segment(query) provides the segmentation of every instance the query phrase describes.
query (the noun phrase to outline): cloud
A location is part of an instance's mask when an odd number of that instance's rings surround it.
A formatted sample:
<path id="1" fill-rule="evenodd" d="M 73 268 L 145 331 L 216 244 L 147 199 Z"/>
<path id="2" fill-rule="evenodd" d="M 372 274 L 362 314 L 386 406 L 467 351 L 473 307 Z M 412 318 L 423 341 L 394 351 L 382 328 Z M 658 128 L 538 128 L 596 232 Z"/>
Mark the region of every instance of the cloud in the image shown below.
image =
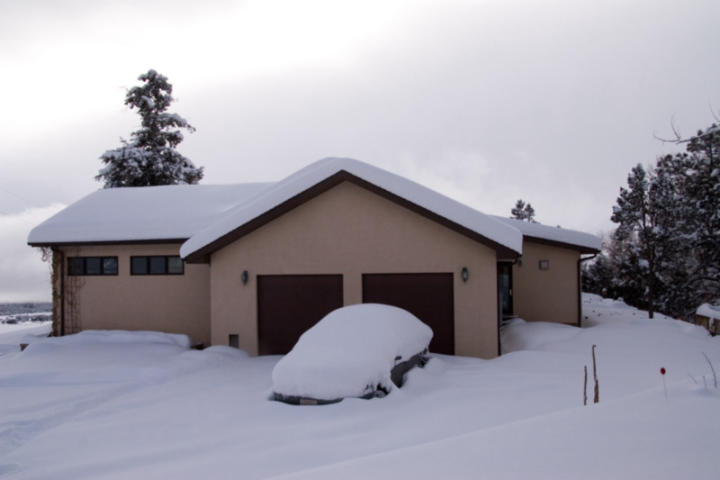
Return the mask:
<path id="1" fill-rule="evenodd" d="M 50 273 L 50 264 L 42 261 L 42 255 L 40 250 L 27 245 L 27 238 L 29 230 L 66 206 L 62 204 L 53 204 L 40 208 L 31 208 L 15 214 L 0 215 L 0 275 L 0 302 L 47 301 L 51 300 Z"/>
<path id="2" fill-rule="evenodd" d="M 533 203 L 540 221 L 595 232 L 611 228 L 610 210 L 631 166 L 677 149 L 654 140 L 653 133 L 668 136 L 671 117 L 685 133 L 707 126 L 713 119 L 707 105 L 720 109 L 720 97 L 712 80 L 720 76 L 720 63 L 698 60 L 715 57 L 720 35 L 714 21 L 720 14 L 720 1 L 692 0 L 681 5 L 671 0 L 639 0 L 635 2 L 508 1 L 393 1 L 335 2 L 330 0 L 170 2 L 96 2 L 73 0 L 58 7 L 55 2 L 14 2 L 0 18 L 0 39 L 12 47 L 0 51 L 0 66 L 14 73 L 0 96 L 6 114 L 0 120 L 3 143 L 0 215 L 56 202 L 70 203 L 100 186 L 93 179 L 101 165 L 97 157 L 135 129 L 140 118 L 123 105 L 125 87 L 135 84 L 137 75 L 152 66 L 170 77 L 178 102 L 171 107 L 198 129 L 179 148 L 206 172 L 203 184 L 281 179 L 314 160 L 328 156 L 349 156 L 397 172 L 488 213 L 505 214 L 519 197 Z"/>

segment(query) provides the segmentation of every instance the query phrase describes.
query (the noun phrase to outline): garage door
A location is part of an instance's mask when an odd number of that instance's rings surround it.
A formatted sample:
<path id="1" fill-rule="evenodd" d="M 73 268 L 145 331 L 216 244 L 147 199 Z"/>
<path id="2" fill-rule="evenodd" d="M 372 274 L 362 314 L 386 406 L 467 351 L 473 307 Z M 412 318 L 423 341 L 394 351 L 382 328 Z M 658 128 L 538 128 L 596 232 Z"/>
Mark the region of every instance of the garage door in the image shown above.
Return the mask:
<path id="1" fill-rule="evenodd" d="M 258 280 L 258 319 L 259 351 L 260 355 L 277 354 L 285 354 L 293 347 L 302 333 L 311 327 L 330 311 L 343 306 L 343 288 L 342 275 L 259 275 Z"/>
<path id="2" fill-rule="evenodd" d="M 362 279 L 363 289 L 363 303 L 380 303 L 392 305 L 408 310 L 433 329 L 434 334 L 430 347 L 431 352 L 447 354 L 454 354 L 454 328 L 453 273 L 415 273 L 411 274 L 364 274 Z"/>

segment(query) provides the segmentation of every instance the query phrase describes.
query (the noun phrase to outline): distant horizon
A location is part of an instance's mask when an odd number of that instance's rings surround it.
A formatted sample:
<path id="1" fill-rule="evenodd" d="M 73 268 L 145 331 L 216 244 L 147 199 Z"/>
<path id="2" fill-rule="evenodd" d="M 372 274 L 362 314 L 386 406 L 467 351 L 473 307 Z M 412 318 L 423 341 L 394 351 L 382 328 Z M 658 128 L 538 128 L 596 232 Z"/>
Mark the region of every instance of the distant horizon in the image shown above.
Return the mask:
<path id="1" fill-rule="evenodd" d="M 38 301 L 34 300 L 30 301 L 25 301 L 22 300 L 18 301 L 0 301 L 0 305 L 11 304 L 44 304 L 42 303 L 52 304 L 52 300 Z"/>

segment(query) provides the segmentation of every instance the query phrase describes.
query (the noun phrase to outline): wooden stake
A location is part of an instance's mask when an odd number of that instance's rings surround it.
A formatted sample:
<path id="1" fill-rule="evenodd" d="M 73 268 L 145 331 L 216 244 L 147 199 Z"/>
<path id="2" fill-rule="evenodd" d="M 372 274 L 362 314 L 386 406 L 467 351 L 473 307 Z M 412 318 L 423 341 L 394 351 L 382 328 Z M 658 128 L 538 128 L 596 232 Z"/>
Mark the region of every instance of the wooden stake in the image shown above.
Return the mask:
<path id="1" fill-rule="evenodd" d="M 585 365 L 584 368 L 584 379 L 583 398 L 583 403 L 586 407 L 587 403 L 587 365 Z"/>
<path id="2" fill-rule="evenodd" d="M 597 374 L 596 361 L 596 357 L 595 353 L 596 345 L 593 345 L 592 348 L 593 370 L 594 380 L 595 384 L 594 391 L 594 403 L 599 403 L 599 384 Z"/>

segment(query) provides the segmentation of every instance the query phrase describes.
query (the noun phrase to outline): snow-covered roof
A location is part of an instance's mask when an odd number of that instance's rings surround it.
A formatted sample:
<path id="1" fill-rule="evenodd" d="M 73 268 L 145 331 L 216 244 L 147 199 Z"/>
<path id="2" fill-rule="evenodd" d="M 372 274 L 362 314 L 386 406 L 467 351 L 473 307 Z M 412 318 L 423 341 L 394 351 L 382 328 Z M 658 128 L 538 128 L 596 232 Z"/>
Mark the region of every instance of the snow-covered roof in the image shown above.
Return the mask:
<path id="1" fill-rule="evenodd" d="M 493 216 L 506 224 L 514 227 L 521 231 L 524 236 L 528 237 L 532 237 L 568 245 L 581 247 L 588 250 L 601 251 L 601 239 L 594 235 L 580 231 L 551 226 L 498 216 Z"/>
<path id="2" fill-rule="evenodd" d="M 708 303 L 704 303 L 697 308 L 696 313 L 698 315 L 704 316 L 714 320 L 720 320 L 720 304 L 716 305 L 712 305 Z"/>
<path id="3" fill-rule="evenodd" d="M 346 172 L 356 177 L 459 225 L 515 252 L 522 253 L 522 234 L 517 229 L 445 196 L 405 178 L 357 160 L 342 158 L 326 158 L 313 163 L 271 186 L 258 195 L 232 209 L 211 225 L 193 235 L 180 249 L 181 256 L 185 258 L 225 236 L 263 214 L 336 174 Z"/>
<path id="4" fill-rule="evenodd" d="M 32 245 L 45 245 L 69 243 L 159 240 L 184 240 L 219 218 L 225 211 L 268 187 L 266 183 L 247 183 L 234 185 L 188 185 L 116 188 L 99 190 L 74 203 L 34 228 L 29 234 L 28 243 Z"/>
<path id="5" fill-rule="evenodd" d="M 227 185 L 188 185 L 116 188 L 99 190 L 81 199 L 34 228 L 29 234 L 28 243 L 34 245 L 78 244 L 100 242 L 116 242 L 186 240 L 180 251 L 181 256 L 186 257 L 206 247 L 242 226 L 335 175 L 344 172 L 373 186 L 425 209 L 432 213 L 510 250 L 521 253 L 523 235 L 592 250 L 600 250 L 600 239 L 587 233 L 487 215 L 405 178 L 357 160 L 337 158 L 327 158 L 311 164 L 276 183 L 251 183 Z"/>

